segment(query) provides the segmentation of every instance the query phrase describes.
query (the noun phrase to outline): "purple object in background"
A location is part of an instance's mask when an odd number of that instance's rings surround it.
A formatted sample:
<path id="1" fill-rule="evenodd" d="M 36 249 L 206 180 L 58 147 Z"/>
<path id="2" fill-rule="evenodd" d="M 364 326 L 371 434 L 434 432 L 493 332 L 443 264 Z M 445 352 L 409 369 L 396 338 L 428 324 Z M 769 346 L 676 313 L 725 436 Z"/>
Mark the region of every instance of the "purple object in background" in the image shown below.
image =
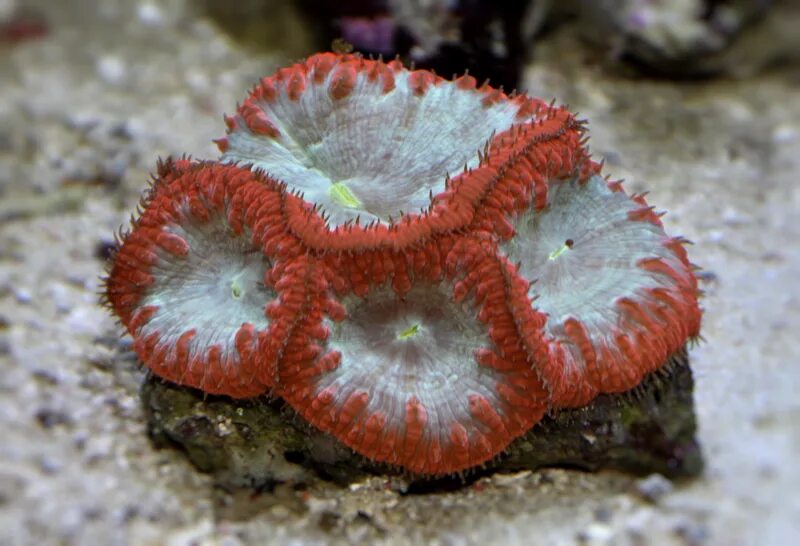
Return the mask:
<path id="1" fill-rule="evenodd" d="M 366 55 L 400 56 L 405 62 L 413 62 L 417 68 L 431 69 L 442 75 L 464 74 L 465 69 L 480 82 L 489 79 L 493 85 L 509 90 L 516 87 L 525 50 L 519 27 L 526 7 L 531 4 L 531 0 L 505 0 L 501 2 L 482 0 L 367 0 L 319 1 L 303 0 L 301 4 L 310 18 L 322 26 L 327 43 L 339 37 L 353 45 L 355 50 Z"/>
<path id="2" fill-rule="evenodd" d="M 743 70 L 734 53 L 730 61 L 726 56 L 747 29 L 756 25 L 779 0 L 563 0 L 506 0 L 502 2 L 486 0 L 301 0 L 309 19 L 318 25 L 322 45 L 340 37 L 353 46 L 355 50 L 366 55 L 400 56 L 403 61 L 445 76 L 464 73 L 465 69 L 480 82 L 489 79 L 492 85 L 510 90 L 516 88 L 525 61 L 535 61 L 535 46 L 547 33 L 571 24 L 581 39 L 589 43 L 596 60 L 605 58 L 613 64 L 623 61 L 643 73 L 672 78 L 701 78 Z M 772 35 L 792 34 L 796 22 L 780 20 L 776 32 L 765 32 L 744 50 L 759 49 L 763 64 L 790 55 L 781 52 L 779 43 L 769 46 Z M 780 0 L 788 4 L 798 0 Z"/>
<path id="3" fill-rule="evenodd" d="M 357 50 L 366 51 L 377 54 L 388 56 L 395 54 L 394 41 L 396 27 L 391 17 L 387 16 L 380 16 L 373 18 L 348 16 L 339 18 L 337 22 L 343 39 L 352 44 Z"/>

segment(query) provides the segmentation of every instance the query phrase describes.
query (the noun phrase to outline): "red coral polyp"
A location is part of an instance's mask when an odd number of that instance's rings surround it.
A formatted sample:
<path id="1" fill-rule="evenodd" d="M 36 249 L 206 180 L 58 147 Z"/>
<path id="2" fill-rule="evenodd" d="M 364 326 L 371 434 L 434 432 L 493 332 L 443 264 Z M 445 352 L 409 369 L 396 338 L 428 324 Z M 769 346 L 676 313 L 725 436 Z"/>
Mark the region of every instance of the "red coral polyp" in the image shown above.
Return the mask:
<path id="1" fill-rule="evenodd" d="M 408 71 L 397 61 L 386 64 L 350 55 L 321 54 L 262 79 L 233 117 L 228 118 L 228 136 L 218 141 L 224 161 L 248 164 L 287 184 L 290 190 L 303 196 L 306 206 L 290 209 L 289 226 L 309 247 L 321 251 L 390 247 L 396 249 L 407 248 L 428 237 L 461 229 L 472 221 L 480 202 L 474 198 L 488 194 L 504 170 L 527 158 L 528 169 L 518 166 L 524 177 L 572 170 L 580 137 L 579 125 L 567 110 L 549 107 L 540 100 L 518 95 L 511 97 L 486 85 L 477 89 L 473 78 L 467 75 L 450 82 L 425 71 Z M 533 144 L 552 141 L 559 141 L 552 149 L 542 144 L 535 155 L 530 153 Z"/>
<path id="2" fill-rule="evenodd" d="M 501 244 L 501 251 L 510 261 L 520 264 L 517 274 L 529 281 L 526 294 L 518 293 L 518 303 L 526 298 L 530 305 L 517 305 L 519 324 L 532 321 L 525 315 L 534 312 L 548 315 L 543 334 L 535 331 L 524 337 L 534 363 L 551 391 L 554 405 L 561 407 L 585 405 L 599 392 L 621 392 L 635 387 L 645 374 L 656 369 L 689 338 L 699 335 L 700 312 L 697 302 L 696 281 L 682 245 L 684 241 L 666 236 L 659 218 L 640 196 L 633 198 L 626 195 L 619 184 L 594 175 L 585 180 L 568 179 L 550 183 L 548 205 L 541 211 L 529 210 L 514 217 L 515 237 Z"/>
<path id="3" fill-rule="evenodd" d="M 428 72 L 406 70 L 401 64 L 326 53 L 312 57 L 261 80 L 233 117 L 227 117 L 228 136 L 217 141 L 223 154 L 219 162 L 167 161 L 143 201 L 141 214 L 117 251 L 107 281 L 107 300 L 130 334 L 140 359 L 159 376 L 209 392 L 245 397 L 268 393 L 284 398 L 304 419 L 370 459 L 429 476 L 460 472 L 496 457 L 513 440 L 531 429 L 548 409 L 583 406 L 599 394 L 630 390 L 699 333 L 701 315 L 696 281 L 681 238 L 670 237 L 642 195 L 627 196 L 620 183 L 605 180 L 586 150 L 586 126 L 568 111 L 522 95 L 509 96 L 467 76 L 448 81 Z"/>
<path id="4" fill-rule="evenodd" d="M 389 284 L 372 284 L 364 295 L 348 294 L 338 299 L 333 315 L 317 312 L 310 305 L 304 333 L 296 333 L 286 349 L 290 360 L 281 362 L 277 392 L 314 426 L 331 433 L 358 452 L 370 458 L 423 474 L 442 474 L 465 469 L 489 460 L 538 421 L 547 409 L 548 393 L 536 372 L 529 367 L 502 290 L 491 290 L 504 284 L 503 274 L 494 259 L 473 260 L 469 269 L 479 274 L 444 275 L 442 266 L 437 276 L 411 270 L 411 277 L 416 281 L 401 295 Z M 306 332 L 315 330 L 322 333 L 312 342 Z M 479 275 L 484 290 L 471 288 Z"/>
<path id="5" fill-rule="evenodd" d="M 280 224 L 280 206 L 282 195 L 278 184 L 268 182 L 248 170 L 213 164 L 194 164 L 186 160 L 162 165 L 160 174 L 143 203 L 144 211 L 120 246 L 107 280 L 108 301 L 134 339 L 134 348 L 142 361 L 161 377 L 211 393 L 242 397 L 264 393 L 270 386 L 257 381 L 258 369 L 275 365 L 267 361 L 264 347 L 270 335 L 270 320 L 265 311 L 266 303 L 278 299 L 273 279 L 279 254 L 264 249 L 281 245 L 268 238 L 271 227 Z"/>

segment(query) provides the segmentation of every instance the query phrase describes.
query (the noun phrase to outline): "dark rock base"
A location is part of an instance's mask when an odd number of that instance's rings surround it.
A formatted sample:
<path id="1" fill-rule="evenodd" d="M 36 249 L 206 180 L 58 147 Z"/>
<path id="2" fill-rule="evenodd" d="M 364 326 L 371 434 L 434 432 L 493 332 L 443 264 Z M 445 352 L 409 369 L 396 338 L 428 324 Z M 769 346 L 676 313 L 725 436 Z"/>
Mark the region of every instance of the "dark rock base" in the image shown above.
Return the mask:
<path id="1" fill-rule="evenodd" d="M 150 375 L 143 385 L 141 394 L 152 437 L 158 446 L 174 445 L 182 449 L 197 468 L 213 474 L 220 485 L 265 488 L 284 481 L 312 481 L 323 477 L 345 485 L 374 472 L 406 477 L 413 489 L 415 484 L 425 490 L 457 486 L 493 472 L 507 472 L 556 466 L 588 470 L 615 469 L 639 475 L 659 473 L 671 478 L 691 477 L 701 473 L 703 464 L 700 448 L 695 438 L 696 426 L 693 401 L 693 379 L 686 351 L 682 350 L 674 355 L 659 371 L 649 375 L 635 390 L 615 395 L 601 395 L 585 408 L 560 411 L 546 417 L 528 433 L 514 441 L 505 453 L 478 468 L 451 478 L 432 479 L 404 474 L 402 470 L 366 460 L 327 434 L 311 428 L 280 400 L 259 399 L 239 401 L 217 396 L 208 396 L 196 390 L 180 387 Z"/>

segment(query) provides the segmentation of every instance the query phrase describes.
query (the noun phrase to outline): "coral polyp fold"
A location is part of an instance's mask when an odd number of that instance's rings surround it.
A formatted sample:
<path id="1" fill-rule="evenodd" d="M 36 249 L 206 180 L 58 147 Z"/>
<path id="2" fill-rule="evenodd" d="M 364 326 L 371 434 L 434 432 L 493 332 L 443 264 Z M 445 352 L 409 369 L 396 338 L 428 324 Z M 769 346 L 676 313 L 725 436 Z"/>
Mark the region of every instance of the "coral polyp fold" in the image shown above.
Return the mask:
<path id="1" fill-rule="evenodd" d="M 507 95 L 466 75 L 448 81 L 428 72 L 353 55 L 322 53 L 261 79 L 234 115 L 226 117 L 228 135 L 216 141 L 222 153 L 219 161 L 171 160 L 162 163 L 129 232 L 123 233 L 106 282 L 106 300 L 132 337 L 137 355 L 155 374 L 176 383 L 238 398 L 267 394 L 283 398 L 303 418 L 367 458 L 420 474 L 443 475 L 475 467 L 502 453 L 511 441 L 530 430 L 548 410 L 586 405 L 598 394 L 631 390 L 699 333 L 701 314 L 695 277 L 681 238 L 666 235 L 660 217 L 641 195 L 626 195 L 620 183 L 606 179 L 586 149 L 586 125 L 567 110 L 521 94 Z"/>

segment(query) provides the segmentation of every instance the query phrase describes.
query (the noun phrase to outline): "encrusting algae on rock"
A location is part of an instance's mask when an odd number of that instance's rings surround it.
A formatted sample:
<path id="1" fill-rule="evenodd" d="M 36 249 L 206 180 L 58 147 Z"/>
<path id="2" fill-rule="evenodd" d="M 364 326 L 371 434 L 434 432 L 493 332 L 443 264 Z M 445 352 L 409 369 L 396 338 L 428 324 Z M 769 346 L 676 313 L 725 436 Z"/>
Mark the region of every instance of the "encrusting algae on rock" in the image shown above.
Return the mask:
<path id="1" fill-rule="evenodd" d="M 423 475 L 447 475 L 483 464 L 504 451 L 513 440 L 529 432 L 549 410 L 584 407 L 599 395 L 631 390 L 699 335 L 701 314 L 696 281 L 681 238 L 669 237 L 644 195 L 626 195 L 620 182 L 609 181 L 588 155 L 586 125 L 566 109 L 520 94 L 508 95 L 467 75 L 447 81 L 431 73 L 351 55 L 325 52 L 263 78 L 233 116 L 226 117 L 228 135 L 216 141 L 223 154 L 218 161 L 170 160 L 162 163 L 130 232 L 124 235 L 110 267 L 106 292 L 108 303 L 130 333 L 139 358 L 159 377 L 209 393 L 244 398 L 267 394 L 283 398 L 304 419 L 367 458 Z"/>

